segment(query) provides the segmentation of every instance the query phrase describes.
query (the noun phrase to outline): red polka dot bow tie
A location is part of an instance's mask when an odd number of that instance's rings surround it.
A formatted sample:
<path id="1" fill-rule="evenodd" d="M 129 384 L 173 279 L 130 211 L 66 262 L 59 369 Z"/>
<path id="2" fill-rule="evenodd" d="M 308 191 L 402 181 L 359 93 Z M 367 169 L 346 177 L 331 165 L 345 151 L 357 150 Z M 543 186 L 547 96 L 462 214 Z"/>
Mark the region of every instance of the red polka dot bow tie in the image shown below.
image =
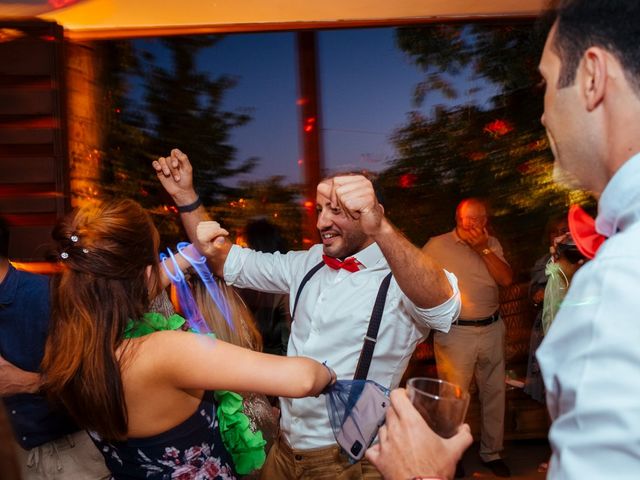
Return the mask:
<path id="1" fill-rule="evenodd" d="M 359 261 L 353 257 L 349 257 L 342 261 L 336 258 L 323 255 L 322 257 L 325 264 L 331 268 L 335 270 L 344 269 L 350 272 L 354 272 L 359 271 L 361 265 Z"/>
<path id="2" fill-rule="evenodd" d="M 592 259 L 601 245 L 606 240 L 605 236 L 598 233 L 595 227 L 595 220 L 584 211 L 579 205 L 575 204 L 570 207 L 568 215 L 568 224 L 571 235 L 579 251 L 587 258 Z"/>

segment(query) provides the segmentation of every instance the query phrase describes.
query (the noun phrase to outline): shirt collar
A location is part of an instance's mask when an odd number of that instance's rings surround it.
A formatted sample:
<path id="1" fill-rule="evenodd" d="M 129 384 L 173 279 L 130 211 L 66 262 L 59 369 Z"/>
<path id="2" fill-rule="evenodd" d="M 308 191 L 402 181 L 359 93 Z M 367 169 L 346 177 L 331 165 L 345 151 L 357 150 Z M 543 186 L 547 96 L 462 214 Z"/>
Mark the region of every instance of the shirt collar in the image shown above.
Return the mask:
<path id="1" fill-rule="evenodd" d="M 380 260 L 384 258 L 379 246 L 375 242 L 370 245 L 352 256 L 365 268 L 370 268 L 377 264 Z"/>
<path id="2" fill-rule="evenodd" d="M 640 202 L 640 190 L 638 186 L 640 182 L 640 152 L 632 157 L 620 167 L 606 186 L 600 198 L 598 205 L 598 214 L 596 220 L 596 230 L 604 236 L 609 237 L 630 224 L 640 219 L 640 210 L 637 206 Z"/>
<path id="3" fill-rule="evenodd" d="M 0 305 L 7 305 L 12 303 L 15 296 L 19 280 L 16 269 L 10 264 L 9 269 L 4 279 L 0 285 Z"/>
<path id="4" fill-rule="evenodd" d="M 458 243 L 461 243 L 467 245 L 465 241 L 461 239 L 457 233 L 457 227 L 453 227 L 455 228 L 451 231 L 451 235 L 452 235 L 454 240 Z"/>

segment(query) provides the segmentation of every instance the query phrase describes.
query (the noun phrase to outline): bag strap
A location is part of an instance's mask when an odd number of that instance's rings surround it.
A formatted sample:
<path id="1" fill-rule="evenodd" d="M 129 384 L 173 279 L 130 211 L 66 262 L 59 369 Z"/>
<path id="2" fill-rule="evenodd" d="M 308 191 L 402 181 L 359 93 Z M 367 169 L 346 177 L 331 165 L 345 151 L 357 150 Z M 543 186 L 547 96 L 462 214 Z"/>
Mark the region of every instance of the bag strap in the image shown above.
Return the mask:
<path id="1" fill-rule="evenodd" d="M 365 337 L 360 356 L 354 376 L 354 380 L 366 380 L 377 340 L 377 337 L 386 301 L 386 297 L 392 276 L 391 272 L 382 280 L 372 312 L 367 333 Z"/>
<path id="2" fill-rule="evenodd" d="M 306 284 L 317 271 L 325 265 L 324 261 L 322 261 L 316 265 L 310 270 L 306 274 L 303 278 L 298 289 L 294 303 L 293 311 L 291 317 L 292 323 L 295 319 L 295 314 L 300 296 L 303 289 Z"/>

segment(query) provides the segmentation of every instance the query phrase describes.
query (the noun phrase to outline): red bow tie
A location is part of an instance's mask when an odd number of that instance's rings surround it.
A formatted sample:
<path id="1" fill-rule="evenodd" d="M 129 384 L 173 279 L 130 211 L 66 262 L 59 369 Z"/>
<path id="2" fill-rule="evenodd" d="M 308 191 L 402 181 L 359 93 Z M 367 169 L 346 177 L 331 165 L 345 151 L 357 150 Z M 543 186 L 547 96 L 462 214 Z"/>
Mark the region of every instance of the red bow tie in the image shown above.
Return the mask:
<path id="1" fill-rule="evenodd" d="M 322 257 L 325 264 L 331 268 L 335 270 L 344 269 L 350 272 L 354 272 L 359 271 L 360 267 L 360 262 L 353 257 L 349 257 L 342 261 L 336 258 L 323 255 Z"/>
<path id="2" fill-rule="evenodd" d="M 575 204 L 570 207 L 568 215 L 568 223 L 572 238 L 580 251 L 585 257 L 592 259 L 595 255 L 598 249 L 607 238 L 597 232 L 595 226 L 595 220 L 586 213 L 579 205 Z"/>

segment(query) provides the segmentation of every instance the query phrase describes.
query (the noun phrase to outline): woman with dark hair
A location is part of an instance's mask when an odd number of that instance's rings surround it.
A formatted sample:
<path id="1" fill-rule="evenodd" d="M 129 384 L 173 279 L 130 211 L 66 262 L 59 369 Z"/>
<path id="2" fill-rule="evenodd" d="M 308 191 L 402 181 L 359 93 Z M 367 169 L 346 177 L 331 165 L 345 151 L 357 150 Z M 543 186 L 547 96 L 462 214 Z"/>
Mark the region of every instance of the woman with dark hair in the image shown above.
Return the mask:
<path id="1" fill-rule="evenodd" d="M 59 398 L 78 424 L 90 431 L 115 479 L 191 478 L 210 479 L 236 478 L 234 466 L 221 440 L 212 390 L 250 391 L 292 397 L 317 395 L 336 377 L 332 371 L 312 359 L 300 357 L 286 358 L 258 353 L 198 334 L 160 329 L 144 336 L 128 335 L 143 318 L 149 307 L 149 299 L 158 295 L 160 279 L 157 264 L 158 234 L 148 214 L 135 201 L 124 200 L 107 203 L 96 203 L 76 210 L 60 221 L 53 231 L 63 272 L 54 280 L 52 299 L 52 324 L 42 365 L 46 380 L 45 387 L 54 398 Z"/>

